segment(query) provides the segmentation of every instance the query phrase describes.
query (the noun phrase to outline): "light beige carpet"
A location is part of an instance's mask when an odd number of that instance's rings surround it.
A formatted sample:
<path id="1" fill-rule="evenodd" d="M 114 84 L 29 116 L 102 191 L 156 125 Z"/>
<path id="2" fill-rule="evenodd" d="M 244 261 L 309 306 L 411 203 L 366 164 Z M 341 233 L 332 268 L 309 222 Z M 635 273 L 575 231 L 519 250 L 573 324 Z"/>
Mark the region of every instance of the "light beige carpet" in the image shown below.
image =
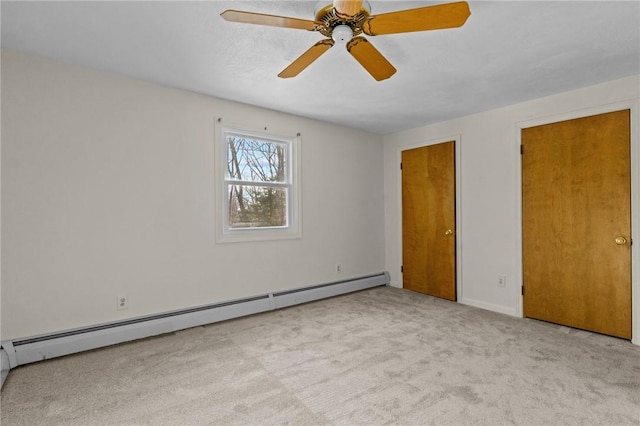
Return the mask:
<path id="1" fill-rule="evenodd" d="M 640 348 L 626 341 L 535 321 L 510 317 L 393 288 L 382 287 L 314 303 L 20 367 L 11 372 L 2 391 L 1 425 L 256 425 L 260 424 L 419 425 L 505 425 L 607 425 L 640 424 Z"/>

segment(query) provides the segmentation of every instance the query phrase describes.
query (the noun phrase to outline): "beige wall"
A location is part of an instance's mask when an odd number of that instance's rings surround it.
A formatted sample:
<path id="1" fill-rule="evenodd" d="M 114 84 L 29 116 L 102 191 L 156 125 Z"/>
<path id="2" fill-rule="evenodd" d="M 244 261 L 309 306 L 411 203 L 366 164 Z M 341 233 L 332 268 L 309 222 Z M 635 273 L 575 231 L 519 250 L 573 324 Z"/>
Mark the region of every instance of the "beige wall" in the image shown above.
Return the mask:
<path id="1" fill-rule="evenodd" d="M 320 283 L 384 271 L 383 137 L 358 131 L 52 61 L 22 53 L 2 51 L 2 339 L 13 339 Z M 213 144 L 215 116 L 232 123 L 302 135 L 301 151 L 303 239 L 285 241 L 215 244 Z M 130 309 L 116 312 L 115 295 L 127 294 Z M 343 266 L 340 275 L 334 271 L 338 261 Z"/>

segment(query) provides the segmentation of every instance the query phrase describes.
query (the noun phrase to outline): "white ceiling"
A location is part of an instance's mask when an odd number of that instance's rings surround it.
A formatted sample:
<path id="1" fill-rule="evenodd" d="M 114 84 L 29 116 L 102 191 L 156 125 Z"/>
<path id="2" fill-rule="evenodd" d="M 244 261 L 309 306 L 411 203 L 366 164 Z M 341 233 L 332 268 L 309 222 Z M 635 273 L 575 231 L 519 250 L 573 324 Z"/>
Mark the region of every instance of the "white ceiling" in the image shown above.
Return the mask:
<path id="1" fill-rule="evenodd" d="M 389 79 L 378 83 L 338 44 L 294 79 L 279 79 L 277 74 L 313 44 L 323 38 L 319 33 L 290 29 L 225 22 L 219 15 L 225 9 L 234 9 L 311 19 L 316 1 L 195 1 L 147 2 L 117 1 L 47 2 L 1 1 L 2 47 L 30 52 L 58 60 L 122 74 L 170 86 L 383 134 L 394 132 L 640 73 L 640 1 L 470 1 L 471 16 L 463 27 L 457 29 L 368 37 L 377 48 L 399 71 Z M 371 1 L 372 14 L 447 2 Z"/>

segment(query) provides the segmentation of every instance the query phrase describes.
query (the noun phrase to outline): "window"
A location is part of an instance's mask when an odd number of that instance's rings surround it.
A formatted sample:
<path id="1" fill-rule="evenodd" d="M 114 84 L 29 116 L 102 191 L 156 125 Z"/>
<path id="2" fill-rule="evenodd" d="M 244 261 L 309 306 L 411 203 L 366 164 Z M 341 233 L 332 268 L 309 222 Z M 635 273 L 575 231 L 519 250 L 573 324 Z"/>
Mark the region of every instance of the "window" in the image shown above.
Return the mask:
<path id="1" fill-rule="evenodd" d="M 218 242 L 289 238 L 300 237 L 296 165 L 297 137 L 289 138 L 244 131 L 226 127 L 221 129 L 217 150 L 222 161 L 218 162 L 220 181 L 223 187 L 218 189 L 221 195 L 219 199 L 219 215 L 222 220 L 218 225 Z"/>

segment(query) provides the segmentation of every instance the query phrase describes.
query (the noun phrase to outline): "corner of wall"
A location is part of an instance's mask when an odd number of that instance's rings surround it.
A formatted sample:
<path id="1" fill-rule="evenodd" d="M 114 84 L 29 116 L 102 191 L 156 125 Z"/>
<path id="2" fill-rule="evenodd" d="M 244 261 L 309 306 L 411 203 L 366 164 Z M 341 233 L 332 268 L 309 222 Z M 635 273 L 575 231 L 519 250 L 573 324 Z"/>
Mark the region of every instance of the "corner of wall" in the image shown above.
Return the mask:
<path id="1" fill-rule="evenodd" d="M 2 343 L 2 347 L 0 347 L 0 364 L 1 368 L 0 381 L 0 389 L 2 388 L 8 375 L 11 368 L 11 364 L 9 355 L 5 349 L 4 345 L 6 344 Z"/>

